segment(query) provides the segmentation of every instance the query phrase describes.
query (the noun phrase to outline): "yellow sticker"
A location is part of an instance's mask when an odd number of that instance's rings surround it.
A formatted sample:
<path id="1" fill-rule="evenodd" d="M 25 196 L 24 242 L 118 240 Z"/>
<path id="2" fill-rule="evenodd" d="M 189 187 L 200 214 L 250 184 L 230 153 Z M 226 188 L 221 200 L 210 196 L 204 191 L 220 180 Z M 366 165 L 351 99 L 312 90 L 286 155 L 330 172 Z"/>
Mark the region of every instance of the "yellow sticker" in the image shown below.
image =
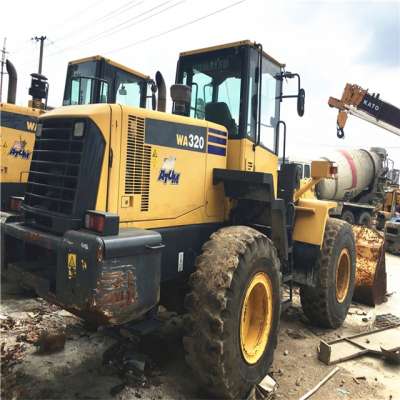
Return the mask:
<path id="1" fill-rule="evenodd" d="M 68 278 L 71 279 L 76 277 L 76 265 L 77 267 L 76 260 L 76 254 L 72 253 L 68 253 L 67 260 L 68 274 Z"/>

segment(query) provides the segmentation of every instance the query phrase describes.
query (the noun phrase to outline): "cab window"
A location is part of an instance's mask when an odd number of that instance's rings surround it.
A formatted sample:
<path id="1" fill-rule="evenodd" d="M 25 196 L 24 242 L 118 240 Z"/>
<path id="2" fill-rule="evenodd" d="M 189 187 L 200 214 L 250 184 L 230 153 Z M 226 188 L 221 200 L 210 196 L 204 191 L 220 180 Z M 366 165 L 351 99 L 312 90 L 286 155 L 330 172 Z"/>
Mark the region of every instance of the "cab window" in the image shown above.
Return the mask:
<path id="1" fill-rule="evenodd" d="M 138 107 L 141 105 L 142 93 L 142 80 L 131 74 L 117 68 L 115 78 L 115 94 L 116 102 L 125 105 L 129 105 Z"/>
<path id="2" fill-rule="evenodd" d="M 280 68 L 264 57 L 262 63 L 261 101 L 260 130 L 260 144 L 272 152 L 276 153 L 277 149 L 277 126 L 279 118 L 279 102 L 278 98 L 280 93 L 280 81 L 275 78 L 280 72 Z M 255 142 L 257 131 L 258 103 L 258 72 L 259 66 L 258 57 L 258 53 L 254 51 L 250 59 L 249 88 L 249 96 L 246 135 Z"/>
<path id="3" fill-rule="evenodd" d="M 303 177 L 306 178 L 310 178 L 311 176 L 310 166 L 309 164 L 305 164 L 304 167 L 304 172 Z"/>
<path id="4" fill-rule="evenodd" d="M 102 103 L 108 103 L 108 88 L 109 86 L 107 82 L 103 81 L 101 81 L 100 84 L 100 97 L 99 102 Z"/>
<path id="5" fill-rule="evenodd" d="M 141 95 L 140 86 L 137 82 L 121 82 L 117 88 L 116 97 L 116 102 L 122 104 L 127 105 L 140 106 L 140 101 Z"/>
<path id="6" fill-rule="evenodd" d="M 70 103 L 68 103 L 72 105 L 87 104 L 92 104 L 93 88 L 93 79 L 89 78 L 80 77 L 78 78 L 73 78 L 71 82 L 71 90 Z"/>

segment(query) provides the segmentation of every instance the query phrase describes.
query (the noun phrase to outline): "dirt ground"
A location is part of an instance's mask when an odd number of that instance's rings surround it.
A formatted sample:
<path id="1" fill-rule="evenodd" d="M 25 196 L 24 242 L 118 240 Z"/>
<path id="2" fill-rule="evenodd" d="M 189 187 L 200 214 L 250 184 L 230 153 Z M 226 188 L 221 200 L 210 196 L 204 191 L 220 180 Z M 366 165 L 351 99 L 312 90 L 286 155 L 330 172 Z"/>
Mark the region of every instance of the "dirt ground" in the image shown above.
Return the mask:
<path id="1" fill-rule="evenodd" d="M 130 327 L 92 330 L 71 314 L 34 297 L 23 296 L 10 286 L 3 285 L 0 311 L 1 325 L 2 397 L 12 399 L 180 399 L 207 398 L 185 363 L 181 339 L 183 330 L 181 319 L 165 312 L 161 314 L 167 322 L 154 333 L 140 337 L 134 335 Z M 375 315 L 389 312 L 400 317 L 400 257 L 387 254 L 386 259 L 388 278 L 388 301 L 375 308 L 353 305 L 343 327 L 334 331 L 325 331 L 310 327 L 302 313 L 297 294 L 294 304 L 282 314 L 279 342 L 270 374 L 277 382 L 279 386 L 273 398 L 284 400 L 298 399 L 316 384 L 335 367 L 322 364 L 317 358 L 317 349 L 320 339 L 331 340 L 372 329 Z M 340 371 L 313 396 L 313 400 L 343 399 L 388 400 L 400 399 L 400 366 L 393 366 L 379 359 L 366 357 L 339 364 Z M 41 329 L 48 326 L 66 331 L 66 346 L 58 352 L 47 354 L 34 345 L 40 337 Z"/>

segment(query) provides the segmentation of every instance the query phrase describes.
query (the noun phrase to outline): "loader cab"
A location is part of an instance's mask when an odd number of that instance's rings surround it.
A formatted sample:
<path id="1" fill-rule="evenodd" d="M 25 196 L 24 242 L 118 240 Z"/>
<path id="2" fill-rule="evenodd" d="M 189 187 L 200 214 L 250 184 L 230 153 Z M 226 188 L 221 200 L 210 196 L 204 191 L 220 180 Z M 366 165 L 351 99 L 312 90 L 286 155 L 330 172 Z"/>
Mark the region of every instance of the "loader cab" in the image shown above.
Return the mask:
<path id="1" fill-rule="evenodd" d="M 284 66 L 262 51 L 261 46 L 248 41 L 244 41 L 221 46 L 181 53 L 178 63 L 176 83 L 188 85 L 191 89 L 191 98 L 190 107 L 187 111 L 187 116 L 217 123 L 226 127 L 229 135 L 229 139 L 248 139 L 254 144 L 258 144 L 276 155 L 278 151 L 278 122 L 280 118 L 280 97 L 282 89 L 281 73 Z M 260 66 L 263 71 L 260 75 Z"/>
<path id="2" fill-rule="evenodd" d="M 146 108 L 147 94 L 147 87 L 151 82 L 150 77 L 133 70 L 104 57 L 97 56 L 87 58 L 69 62 L 68 67 L 64 94 L 63 105 L 93 104 L 96 103 L 116 103 L 138 107 Z"/>

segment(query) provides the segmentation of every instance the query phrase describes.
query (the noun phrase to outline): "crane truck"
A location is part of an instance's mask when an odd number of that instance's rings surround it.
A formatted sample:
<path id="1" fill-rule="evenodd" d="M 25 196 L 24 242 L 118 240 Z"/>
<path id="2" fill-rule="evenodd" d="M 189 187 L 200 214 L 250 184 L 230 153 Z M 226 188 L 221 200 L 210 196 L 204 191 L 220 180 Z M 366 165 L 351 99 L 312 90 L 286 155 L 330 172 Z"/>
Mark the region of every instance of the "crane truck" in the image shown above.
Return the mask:
<path id="1" fill-rule="evenodd" d="M 15 68 L 8 59 L 6 65 L 9 76 L 7 103 L 0 103 L 1 116 L 0 139 L 2 152 L 1 165 L 1 209 L 13 212 L 19 209 L 24 194 L 35 141 L 35 133 L 38 116 L 46 111 L 47 107 L 48 86 L 47 79 L 42 75 L 32 73 L 32 82 L 29 93 L 32 97 L 27 107 L 16 105 L 17 74 Z M 98 55 L 68 62 L 63 101 L 64 106 L 70 105 L 104 103 L 118 103 L 141 107 L 145 107 L 149 97 L 154 97 L 154 93 L 148 96 L 148 85 L 154 92 L 155 84 L 150 77 L 107 58 Z M 52 151 L 50 146 L 47 151 Z"/>
<path id="2" fill-rule="evenodd" d="M 33 288 L 44 298 L 82 317 L 101 324 L 116 325 L 154 321 L 159 303 L 181 310 L 184 306 L 188 315 L 184 344 L 186 359 L 204 388 L 214 397 L 245 398 L 252 387 L 265 377 L 272 362 L 277 341 L 281 309 L 291 303 L 293 285 L 299 285 L 302 308 L 311 323 L 330 328 L 340 327 L 346 317 L 354 293 L 356 262 L 355 240 L 351 225 L 344 221 L 329 217 L 329 210 L 337 205 L 333 202 L 302 198 L 303 194 L 322 179 L 335 177 L 336 169 L 327 159 L 312 162 L 310 182 L 301 186 L 296 164 L 284 163 L 278 168 L 280 137 L 286 138 L 286 125 L 280 116 L 281 102 L 286 98 L 296 98 L 299 117 L 304 114 L 305 93 L 298 74 L 286 71 L 285 66 L 265 52 L 261 44 L 242 41 L 181 53 L 177 64 L 176 83 L 171 87 L 172 113 L 118 104 L 79 105 L 60 108 L 40 116 L 26 194 L 22 207 L 24 214 L 23 221 L 1 223 L 7 251 L 3 267 L 19 276 L 20 281 Z M 297 79 L 297 94 L 284 94 L 283 85 L 286 79 Z M 289 286 L 289 299 L 282 298 L 281 286 Z"/>

